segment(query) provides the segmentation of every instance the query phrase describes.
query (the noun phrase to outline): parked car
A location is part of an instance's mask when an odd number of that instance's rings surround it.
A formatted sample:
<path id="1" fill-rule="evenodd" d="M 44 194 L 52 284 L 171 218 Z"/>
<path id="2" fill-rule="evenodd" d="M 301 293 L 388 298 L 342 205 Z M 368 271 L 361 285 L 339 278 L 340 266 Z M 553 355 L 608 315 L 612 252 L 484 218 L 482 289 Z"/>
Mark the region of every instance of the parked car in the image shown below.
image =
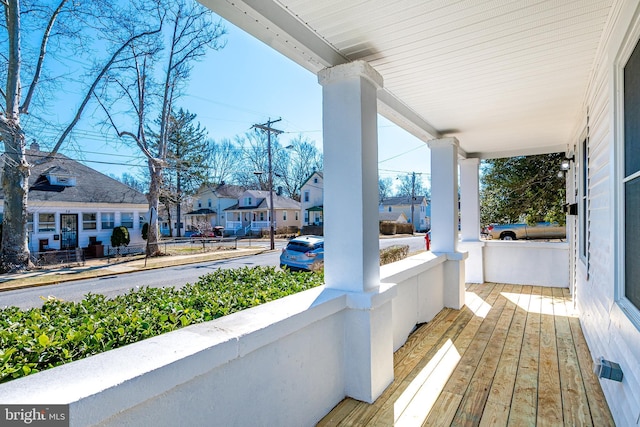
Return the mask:
<path id="1" fill-rule="evenodd" d="M 280 267 L 292 270 L 305 270 L 309 271 L 322 262 L 324 254 L 324 238 L 320 236 L 300 236 L 289 241 L 286 247 L 282 249 L 280 257 Z"/>
<path id="2" fill-rule="evenodd" d="M 557 223 L 541 222 L 534 225 L 528 225 L 523 223 L 519 224 L 492 224 L 486 227 L 486 232 L 490 238 L 504 240 L 529 239 L 557 239 L 566 237 L 566 226 Z"/>
<path id="3" fill-rule="evenodd" d="M 217 226 L 212 229 L 213 230 L 204 231 L 200 231 L 192 233 L 190 236 L 195 238 L 200 237 L 222 237 L 224 228 L 225 227 Z"/>

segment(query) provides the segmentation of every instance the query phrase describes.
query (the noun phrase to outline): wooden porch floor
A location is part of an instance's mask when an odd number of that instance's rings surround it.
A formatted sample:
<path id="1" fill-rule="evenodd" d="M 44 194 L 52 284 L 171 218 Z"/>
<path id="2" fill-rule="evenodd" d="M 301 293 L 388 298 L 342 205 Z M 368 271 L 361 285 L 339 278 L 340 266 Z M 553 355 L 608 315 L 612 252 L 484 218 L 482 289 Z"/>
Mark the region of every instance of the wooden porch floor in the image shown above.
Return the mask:
<path id="1" fill-rule="evenodd" d="M 478 426 L 614 426 L 613 421 L 597 378 L 592 370 L 592 361 L 578 319 L 572 313 L 572 302 L 568 289 L 486 283 L 467 286 L 466 305 L 462 310 L 444 309 L 430 322 L 419 327 L 394 355 L 395 380 L 381 396 L 371 405 L 347 398 L 335 407 L 318 425 L 323 426 Z"/>

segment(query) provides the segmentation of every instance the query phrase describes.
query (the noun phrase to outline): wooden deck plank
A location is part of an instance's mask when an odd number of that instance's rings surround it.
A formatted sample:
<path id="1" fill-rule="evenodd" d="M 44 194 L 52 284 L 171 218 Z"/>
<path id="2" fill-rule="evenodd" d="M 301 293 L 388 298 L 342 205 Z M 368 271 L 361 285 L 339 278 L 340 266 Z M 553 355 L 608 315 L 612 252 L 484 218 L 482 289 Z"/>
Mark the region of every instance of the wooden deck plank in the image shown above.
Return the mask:
<path id="1" fill-rule="evenodd" d="M 420 425 L 427 426 L 468 425 L 494 426 L 517 425 L 614 425 L 598 380 L 591 371 L 591 359 L 578 319 L 572 316 L 572 303 L 566 290 L 525 286 L 485 284 L 468 286 L 467 291 L 473 294 L 464 310 L 444 310 L 429 323 L 418 327 L 394 356 L 396 380 L 373 405 L 345 398 L 317 425 L 324 426 L 358 426 Z M 461 357 L 452 374 L 448 374 L 457 361 L 456 357 L 443 357 L 447 350 Z"/>
<path id="2" fill-rule="evenodd" d="M 540 348 L 538 383 L 537 425 L 544 426 L 554 426 L 561 425 L 563 421 L 562 396 L 561 394 L 558 355 L 556 341 L 554 311 L 554 302 L 551 288 L 542 288 Z"/>
<path id="3" fill-rule="evenodd" d="M 507 306 L 507 299 L 501 295 L 495 303 L 491 311 L 484 321 L 482 327 L 486 327 L 487 331 L 491 330 L 491 334 L 485 343 L 483 349 L 470 347 L 466 353 L 475 352 L 474 356 L 476 368 L 453 421 L 454 425 L 479 425 L 496 370 L 507 338 L 508 326 L 511 322 L 515 306 Z"/>
<path id="4" fill-rule="evenodd" d="M 474 339 L 483 337 L 485 335 L 478 335 L 484 318 L 478 316 L 474 316 L 454 343 L 456 347 L 463 356 L 456 370 L 448 382 L 443 391 L 458 394 L 462 396 L 468 387 L 469 381 L 477 365 L 472 358 L 477 355 L 473 353 L 474 349 L 468 350 L 472 343 L 476 348 L 479 344 L 473 344 Z M 484 300 L 488 305 L 492 306 L 498 298 L 503 285 L 492 285 L 491 292 Z M 485 332 L 480 334 L 487 334 Z"/>
<path id="5" fill-rule="evenodd" d="M 473 314 L 460 310 L 444 309 L 433 321 L 422 326 L 413 333 L 417 336 L 415 340 L 409 341 L 401 348 L 405 350 L 394 365 L 394 381 L 372 405 L 362 405 L 346 417 L 343 424 L 353 426 L 364 425 L 371 422 L 375 423 L 378 418 L 386 420 L 393 419 L 393 409 L 395 401 L 403 391 L 402 385 L 415 369 L 424 367 L 426 362 L 419 366 L 425 357 L 425 352 L 436 347 L 450 336 L 459 333 L 460 327 L 456 327 L 457 323 L 465 324 L 467 319 Z M 391 412 L 391 416 L 386 412 Z"/>
<path id="6" fill-rule="evenodd" d="M 381 401 L 381 406 L 371 418 L 371 422 L 375 425 L 383 420 L 396 419 L 396 412 L 395 403 L 405 392 L 416 378 L 429 363 L 434 356 L 448 341 L 454 341 L 463 329 L 473 315 L 467 308 L 459 311 L 455 323 L 447 325 L 446 329 L 440 332 L 440 328 L 428 339 L 423 341 L 424 345 L 420 346 L 415 354 L 414 364 L 410 372 L 402 371 L 392 385 L 388 389 L 392 394 Z M 375 402 L 377 407 L 378 401 Z"/>
<path id="7" fill-rule="evenodd" d="M 527 307 L 528 311 L 516 378 L 513 395 L 511 402 L 511 408 L 507 425 L 519 426 L 530 425 L 535 425 L 537 406 L 537 391 L 539 348 L 540 318 L 539 310 L 540 304 L 539 288 L 533 288 L 528 300 L 525 297 L 525 303 L 522 307 Z"/>
<path id="8" fill-rule="evenodd" d="M 504 293 L 513 309 L 512 317 L 505 343 L 491 386 L 481 421 L 479 426 L 507 426 L 510 406 L 514 388 L 526 320 L 527 312 L 522 307 L 530 296 L 523 291 L 523 287 L 514 285 L 509 292 Z M 528 287 L 529 293 L 532 288 Z"/>
<path id="9" fill-rule="evenodd" d="M 561 315 L 556 316 L 556 336 L 558 351 L 558 356 L 560 363 L 560 376 L 563 408 L 564 426 L 589 426 L 593 425 L 589 412 L 589 407 L 584 386 L 571 331 L 567 315 L 571 312 L 565 303 L 565 298 L 561 289 L 553 289 L 554 302 L 557 301 L 557 306 Z"/>
<path id="10" fill-rule="evenodd" d="M 571 330 L 580 368 L 587 397 L 592 421 L 594 426 L 615 426 L 613 419 L 598 379 L 592 369 L 592 359 L 578 318 L 573 316 L 568 317 Z M 569 289 L 563 289 L 563 294 L 566 308 L 571 302 L 571 298 L 569 293 Z"/>
<path id="11" fill-rule="evenodd" d="M 454 343 L 460 352 L 464 352 L 466 359 L 461 360 L 441 394 L 442 398 L 437 400 L 432 409 L 428 417 L 425 421 L 425 425 L 445 425 L 450 424 L 453 420 L 472 376 L 476 369 L 478 363 L 472 363 L 470 356 L 475 349 L 468 349 L 472 341 L 477 334 L 483 322 L 483 318 L 475 316 L 469 323 L 459 338 Z M 485 295 L 480 293 L 477 295 L 482 298 L 486 304 L 493 306 L 498 298 L 504 285 L 500 284 L 484 284 Z M 490 291 L 489 295 L 485 297 L 486 291 Z"/>
<path id="12" fill-rule="evenodd" d="M 477 298 L 467 298 L 470 307 L 467 310 L 473 309 L 476 313 L 480 311 L 484 312 L 484 306 L 491 306 L 499 296 L 502 285 L 488 284 L 470 287 L 467 296 L 477 296 Z M 460 355 L 465 354 L 468 346 L 469 346 L 482 323 L 482 318 L 474 315 L 465 325 L 461 325 L 465 328 L 454 341 L 454 345 Z M 435 404 L 431 409 L 430 414 L 438 414 L 438 416 L 446 416 L 450 413 L 454 415 L 459 402 L 462 397 L 463 392 L 451 394 L 460 396 L 457 398 L 453 397 L 449 399 L 438 399 Z M 470 369 L 476 369 L 471 365 L 463 363 L 459 363 L 454 372 L 459 375 L 452 375 L 444 389 L 451 387 L 450 383 L 461 383 L 465 389 L 472 374 L 466 374 L 460 375 L 460 372 L 464 372 Z M 433 420 L 429 418 L 424 422 L 434 425 L 443 425 L 444 420 Z"/>
<path id="13" fill-rule="evenodd" d="M 353 399 L 349 398 L 345 398 L 328 414 L 321 420 L 316 425 L 319 427 L 335 426 L 340 424 L 354 409 L 362 403 Z"/>

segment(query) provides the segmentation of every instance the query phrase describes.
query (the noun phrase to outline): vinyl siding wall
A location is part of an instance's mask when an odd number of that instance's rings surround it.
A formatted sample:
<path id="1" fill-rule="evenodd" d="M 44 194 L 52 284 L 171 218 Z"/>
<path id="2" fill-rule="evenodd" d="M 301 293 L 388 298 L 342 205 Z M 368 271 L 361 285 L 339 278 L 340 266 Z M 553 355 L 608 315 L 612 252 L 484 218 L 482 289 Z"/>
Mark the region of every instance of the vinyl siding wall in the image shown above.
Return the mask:
<path id="1" fill-rule="evenodd" d="M 616 150 L 623 142 L 616 132 L 616 74 L 614 62 L 633 20 L 637 20 L 640 7 L 636 1 L 621 1 L 616 3 L 612 9 L 613 24 L 605 36 L 602 53 L 594 65 L 595 70 L 584 110 L 588 115 L 588 232 L 587 263 L 579 257 L 579 228 L 576 216 L 573 225 L 574 258 L 573 272 L 575 287 L 576 301 L 585 335 L 594 359 L 602 357 L 620 364 L 625 374 L 622 383 L 607 380 L 600 381 L 617 425 L 631 426 L 640 424 L 640 331 L 621 310 L 616 301 L 617 262 L 616 251 L 622 229 L 617 228 L 616 222 L 618 205 L 616 174 Z M 580 157 L 581 136 L 584 129 L 576 131 L 574 142 L 577 162 Z M 579 168 L 576 177 L 580 182 Z"/>

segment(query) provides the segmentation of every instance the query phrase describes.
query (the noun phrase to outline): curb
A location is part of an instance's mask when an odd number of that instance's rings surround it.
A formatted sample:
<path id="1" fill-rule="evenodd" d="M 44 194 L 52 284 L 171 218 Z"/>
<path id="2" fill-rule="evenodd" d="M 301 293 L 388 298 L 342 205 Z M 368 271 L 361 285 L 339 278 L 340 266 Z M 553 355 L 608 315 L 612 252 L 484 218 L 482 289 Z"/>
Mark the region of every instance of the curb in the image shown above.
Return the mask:
<path id="1" fill-rule="evenodd" d="M 154 261 L 160 261 L 147 266 L 135 264 L 144 264 L 144 259 L 138 259 L 127 261 L 107 264 L 103 266 L 96 267 L 95 271 L 83 271 L 73 272 L 72 268 L 85 268 L 81 267 L 64 268 L 47 272 L 43 272 L 39 280 L 35 280 L 31 283 L 27 282 L 30 278 L 23 278 L 9 279 L 0 283 L 0 295 L 4 292 L 14 290 L 24 289 L 48 285 L 55 285 L 63 283 L 94 278 L 132 273 L 132 272 L 152 270 L 161 268 L 168 267 L 237 258 L 259 254 L 270 251 L 262 247 L 260 249 L 243 249 L 242 253 L 212 254 L 202 254 L 187 256 L 183 258 L 171 257 L 150 258 Z M 114 271 L 110 269 L 115 266 L 131 267 L 131 271 Z M 70 272 L 61 274 L 57 271 L 68 271 Z M 83 273 L 88 273 L 81 276 L 77 276 Z"/>

